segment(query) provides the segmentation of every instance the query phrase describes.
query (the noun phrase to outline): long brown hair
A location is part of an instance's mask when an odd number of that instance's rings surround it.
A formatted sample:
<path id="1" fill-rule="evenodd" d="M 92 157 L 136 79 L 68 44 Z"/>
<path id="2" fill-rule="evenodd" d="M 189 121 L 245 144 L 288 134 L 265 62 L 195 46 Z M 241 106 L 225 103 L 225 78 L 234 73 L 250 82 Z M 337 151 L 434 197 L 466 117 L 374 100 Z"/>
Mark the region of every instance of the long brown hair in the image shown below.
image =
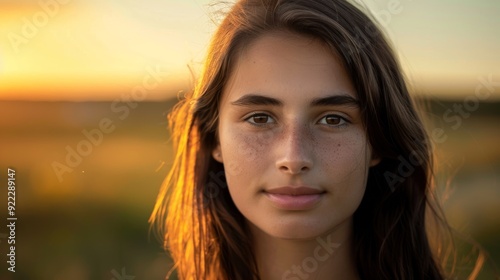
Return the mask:
<path id="1" fill-rule="evenodd" d="M 268 32 L 277 31 L 292 32 L 320 39 L 340 56 L 358 95 L 365 127 L 370 144 L 375 154 L 383 160 L 370 170 L 364 197 L 353 218 L 356 265 L 361 279 L 445 279 L 445 273 L 439 256 L 446 251 L 438 242 L 430 246 L 427 223 L 431 220 L 447 227 L 443 216 L 432 203 L 432 162 L 430 142 L 410 96 L 400 67 L 391 47 L 376 23 L 356 6 L 344 0 L 243 0 L 236 3 L 219 26 L 212 40 L 201 76 L 194 90 L 176 105 L 170 116 L 170 123 L 175 153 L 173 166 L 161 189 L 150 222 L 157 225 L 165 247 L 171 254 L 179 279 L 260 279 L 252 250 L 251 237 L 246 227 L 245 219 L 235 206 L 229 194 L 224 176 L 225 167 L 211 157 L 211 151 L 215 147 L 219 105 L 224 87 L 238 56 L 251 41 Z"/>

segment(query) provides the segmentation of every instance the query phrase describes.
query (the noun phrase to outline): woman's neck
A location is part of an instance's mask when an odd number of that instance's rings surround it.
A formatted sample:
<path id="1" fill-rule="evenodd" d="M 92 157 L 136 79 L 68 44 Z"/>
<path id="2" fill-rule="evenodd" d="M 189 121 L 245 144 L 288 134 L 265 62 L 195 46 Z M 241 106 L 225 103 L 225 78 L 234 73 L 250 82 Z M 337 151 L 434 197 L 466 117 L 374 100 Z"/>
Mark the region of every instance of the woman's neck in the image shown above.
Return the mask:
<path id="1" fill-rule="evenodd" d="M 336 279 L 349 280 L 359 279 L 352 252 L 352 227 L 351 220 L 343 224 L 335 230 L 313 239 L 304 240 L 292 239 L 282 239 L 271 236 L 250 224 L 254 242 L 254 251 L 261 280 L 301 280 L 305 279 L 326 280 Z"/>

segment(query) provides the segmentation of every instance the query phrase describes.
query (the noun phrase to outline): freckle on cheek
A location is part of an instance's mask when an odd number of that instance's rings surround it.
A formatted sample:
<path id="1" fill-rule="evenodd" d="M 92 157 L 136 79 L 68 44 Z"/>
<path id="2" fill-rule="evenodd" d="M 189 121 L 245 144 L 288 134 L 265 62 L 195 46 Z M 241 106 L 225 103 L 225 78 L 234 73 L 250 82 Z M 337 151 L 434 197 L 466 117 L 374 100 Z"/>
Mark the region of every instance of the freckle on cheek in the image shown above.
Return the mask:
<path id="1" fill-rule="evenodd" d="M 258 157 L 259 151 L 262 151 L 264 147 L 260 142 L 259 144 L 257 137 L 253 136 L 239 136 L 234 138 L 234 140 L 236 148 L 235 150 L 236 154 L 240 157 L 244 157 L 245 161 L 253 161 L 257 159 Z"/>

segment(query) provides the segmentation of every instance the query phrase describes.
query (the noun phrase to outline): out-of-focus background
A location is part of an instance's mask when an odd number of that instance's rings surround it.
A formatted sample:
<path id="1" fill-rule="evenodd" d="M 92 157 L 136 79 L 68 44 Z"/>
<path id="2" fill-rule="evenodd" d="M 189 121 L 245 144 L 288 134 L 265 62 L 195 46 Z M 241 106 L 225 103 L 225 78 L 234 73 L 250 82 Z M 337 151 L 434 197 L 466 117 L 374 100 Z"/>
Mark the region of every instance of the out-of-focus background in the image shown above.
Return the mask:
<path id="1" fill-rule="evenodd" d="M 207 0 L 147 0 L 141 1 L 119 0 L 1 0 L 0 6 L 0 279 L 117 279 L 164 279 L 170 262 L 155 237 L 148 234 L 148 219 L 161 183 L 172 163 L 172 150 L 165 117 L 179 96 L 191 88 L 194 76 L 199 74 L 203 57 L 220 10 L 226 7 Z M 434 125 L 430 130 L 438 160 L 438 182 L 441 188 L 448 184 L 444 208 L 452 225 L 481 244 L 489 252 L 491 260 L 480 279 L 492 279 L 491 268 L 500 262 L 500 38 L 500 2 L 495 0 L 464 1 L 398 0 L 366 0 L 366 4 L 385 28 L 393 41 L 416 96 L 431 105 L 423 112 Z M 8 168 L 15 169 L 16 186 L 15 273 L 8 271 L 9 238 L 7 202 Z"/>

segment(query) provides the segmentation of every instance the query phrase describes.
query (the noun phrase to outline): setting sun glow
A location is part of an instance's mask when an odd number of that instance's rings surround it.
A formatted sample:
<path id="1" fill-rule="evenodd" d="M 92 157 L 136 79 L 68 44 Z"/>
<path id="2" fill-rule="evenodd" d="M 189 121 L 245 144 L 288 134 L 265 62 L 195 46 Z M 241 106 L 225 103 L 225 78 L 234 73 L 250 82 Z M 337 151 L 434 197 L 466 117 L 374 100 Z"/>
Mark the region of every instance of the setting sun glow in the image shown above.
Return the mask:
<path id="1" fill-rule="evenodd" d="M 130 91 L 143 80 L 148 68 L 160 68 L 165 78 L 148 93 L 147 99 L 156 100 L 170 97 L 178 91 L 188 89 L 192 80 L 191 71 L 196 75 L 200 71 L 202 59 L 215 25 L 213 19 L 222 5 L 211 5 L 218 2 L 206 0 L 127 1 L 67 0 L 23 0 L 0 2 L 0 100 L 110 100 Z M 365 2 L 393 40 L 404 67 L 417 91 L 437 95 L 463 96 L 472 92 L 479 82 L 477 78 L 492 76 L 495 81 L 499 79 L 500 52 L 500 37 L 495 34 L 500 27 L 500 19 L 496 16 L 500 11 L 499 1 L 483 0 L 469 3 L 464 1 L 450 2 L 395 0 L 380 1 L 366 0 Z"/>

